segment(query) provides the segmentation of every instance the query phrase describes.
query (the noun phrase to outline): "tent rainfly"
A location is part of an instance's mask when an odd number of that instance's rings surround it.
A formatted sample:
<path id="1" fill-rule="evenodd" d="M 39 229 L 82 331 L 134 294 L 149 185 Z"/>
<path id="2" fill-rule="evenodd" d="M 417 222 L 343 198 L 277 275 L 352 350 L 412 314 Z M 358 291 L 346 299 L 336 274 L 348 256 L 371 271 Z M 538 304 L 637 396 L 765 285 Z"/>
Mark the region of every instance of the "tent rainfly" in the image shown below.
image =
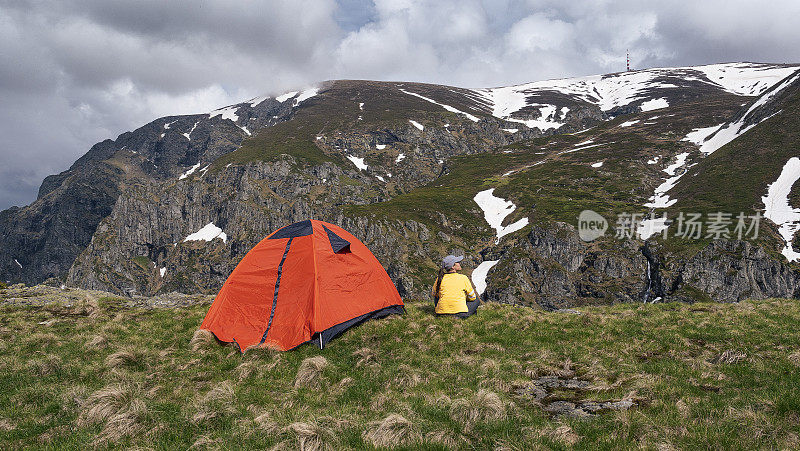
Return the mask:
<path id="1" fill-rule="evenodd" d="M 338 226 L 317 220 L 305 220 L 278 229 L 251 249 L 229 276 L 206 315 L 200 329 L 210 330 L 220 341 L 236 343 L 242 352 L 252 347 L 270 347 L 282 350 L 290 350 L 306 342 L 313 341 L 322 348 L 330 340 L 349 328 L 368 319 L 404 312 L 404 304 L 387 273 L 367 247 L 351 234 Z"/>

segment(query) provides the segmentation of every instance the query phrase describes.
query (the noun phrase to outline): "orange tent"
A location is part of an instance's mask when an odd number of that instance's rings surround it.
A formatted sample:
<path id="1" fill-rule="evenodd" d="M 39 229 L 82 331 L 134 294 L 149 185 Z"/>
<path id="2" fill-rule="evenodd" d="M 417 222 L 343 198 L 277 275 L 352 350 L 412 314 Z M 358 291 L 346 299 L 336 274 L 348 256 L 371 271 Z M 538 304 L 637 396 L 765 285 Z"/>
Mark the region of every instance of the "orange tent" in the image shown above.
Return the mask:
<path id="1" fill-rule="evenodd" d="M 335 225 L 315 220 L 305 220 L 279 229 L 257 244 L 240 262 L 226 281 L 209 310 L 200 328 L 210 330 L 220 341 L 236 343 L 242 351 L 252 346 L 265 346 L 285 350 L 289 350 L 313 339 L 322 348 L 329 340 L 362 321 L 404 311 L 404 305 L 393 283 L 381 265 L 365 245 L 345 230 Z"/>

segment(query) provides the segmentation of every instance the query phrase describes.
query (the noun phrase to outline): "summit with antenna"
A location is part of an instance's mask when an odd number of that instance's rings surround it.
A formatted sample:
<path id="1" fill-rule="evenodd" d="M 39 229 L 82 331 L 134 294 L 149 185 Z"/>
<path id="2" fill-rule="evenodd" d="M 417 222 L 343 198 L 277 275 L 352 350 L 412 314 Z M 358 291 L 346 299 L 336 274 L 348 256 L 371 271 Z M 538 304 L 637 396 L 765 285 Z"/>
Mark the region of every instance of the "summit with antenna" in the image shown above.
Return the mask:
<path id="1" fill-rule="evenodd" d="M 626 69 L 629 73 L 631 71 L 630 64 L 630 60 L 629 53 L 626 49 Z"/>

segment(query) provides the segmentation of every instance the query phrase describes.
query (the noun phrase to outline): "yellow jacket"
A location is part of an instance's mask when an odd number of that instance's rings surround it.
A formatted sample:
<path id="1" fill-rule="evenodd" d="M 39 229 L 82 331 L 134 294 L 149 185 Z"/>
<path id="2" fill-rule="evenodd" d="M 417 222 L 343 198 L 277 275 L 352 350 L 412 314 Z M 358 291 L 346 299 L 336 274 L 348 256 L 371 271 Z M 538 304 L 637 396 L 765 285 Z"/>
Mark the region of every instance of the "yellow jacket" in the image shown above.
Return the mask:
<path id="1" fill-rule="evenodd" d="M 440 289 L 440 296 L 435 311 L 440 314 L 448 314 L 466 312 L 468 311 L 466 300 L 472 301 L 476 299 L 476 294 L 468 277 L 462 274 L 454 273 L 448 273 L 443 276 Z M 435 297 L 436 284 L 432 289 L 432 295 Z"/>

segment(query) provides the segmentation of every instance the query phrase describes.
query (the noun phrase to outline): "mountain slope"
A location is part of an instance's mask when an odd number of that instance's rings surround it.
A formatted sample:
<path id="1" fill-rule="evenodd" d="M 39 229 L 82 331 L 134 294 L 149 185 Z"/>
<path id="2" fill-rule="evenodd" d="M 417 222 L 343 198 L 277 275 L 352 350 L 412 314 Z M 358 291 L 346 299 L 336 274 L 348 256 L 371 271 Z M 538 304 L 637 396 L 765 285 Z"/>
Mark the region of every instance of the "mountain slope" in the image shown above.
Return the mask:
<path id="1" fill-rule="evenodd" d="M 616 238 L 614 221 L 623 211 L 642 215 L 677 208 L 672 200 L 696 198 L 698 209 L 713 185 L 694 188 L 682 184 L 714 179 L 710 176 L 682 177 L 674 183 L 664 177 L 691 163 L 693 171 L 708 167 L 733 144 L 791 112 L 787 110 L 760 124 L 760 120 L 791 105 L 791 87 L 772 97 L 769 92 L 798 66 L 739 63 L 688 68 L 669 68 L 533 83 L 512 87 L 471 90 L 437 85 L 349 80 L 326 82 L 314 89 L 255 99 L 207 114 L 163 118 L 97 147 L 66 173 L 46 179 L 41 196 L 32 206 L 1 213 L 5 246 L 0 247 L 0 268 L 5 279 L 32 281 L 68 274 L 68 284 L 131 294 L 173 291 L 214 293 L 247 250 L 276 227 L 311 217 L 338 223 L 366 242 L 386 267 L 403 295 L 422 296 L 443 252 L 467 252 L 467 263 L 488 281 L 487 298 L 554 308 L 578 304 L 711 296 L 719 300 L 753 296 L 793 296 L 798 286 L 797 276 L 777 254 L 779 235 L 769 234 L 754 242 L 747 258 L 760 262 L 741 273 L 745 281 L 723 291 L 724 277 L 701 289 L 679 277 L 687 263 L 711 272 L 710 256 L 699 251 L 722 243 L 661 241 L 652 233 Z M 61 202 L 71 214 L 57 217 L 69 229 L 78 223 L 93 235 L 90 242 L 57 233 L 50 241 L 70 243 L 59 264 L 43 268 L 50 251 L 29 217 L 47 204 L 82 196 L 73 180 L 96 181 L 96 167 L 115 167 L 117 174 L 103 179 L 112 194 L 97 201 L 100 214 L 75 201 Z M 695 142 L 727 123 L 754 128 L 706 158 Z M 587 208 L 602 214 L 611 224 L 606 236 L 590 243 L 580 241 L 574 225 L 580 212 Z M 473 199 L 481 191 L 491 205 L 505 206 L 508 216 L 488 216 Z M 757 200 L 766 185 L 754 184 L 740 188 Z M 776 155 L 789 155 L 790 141 L 776 140 Z M 717 196 L 707 206 L 737 207 Z M 759 160 L 751 163 L 775 178 L 777 174 Z M 197 241 L 195 232 L 214 232 Z"/>

